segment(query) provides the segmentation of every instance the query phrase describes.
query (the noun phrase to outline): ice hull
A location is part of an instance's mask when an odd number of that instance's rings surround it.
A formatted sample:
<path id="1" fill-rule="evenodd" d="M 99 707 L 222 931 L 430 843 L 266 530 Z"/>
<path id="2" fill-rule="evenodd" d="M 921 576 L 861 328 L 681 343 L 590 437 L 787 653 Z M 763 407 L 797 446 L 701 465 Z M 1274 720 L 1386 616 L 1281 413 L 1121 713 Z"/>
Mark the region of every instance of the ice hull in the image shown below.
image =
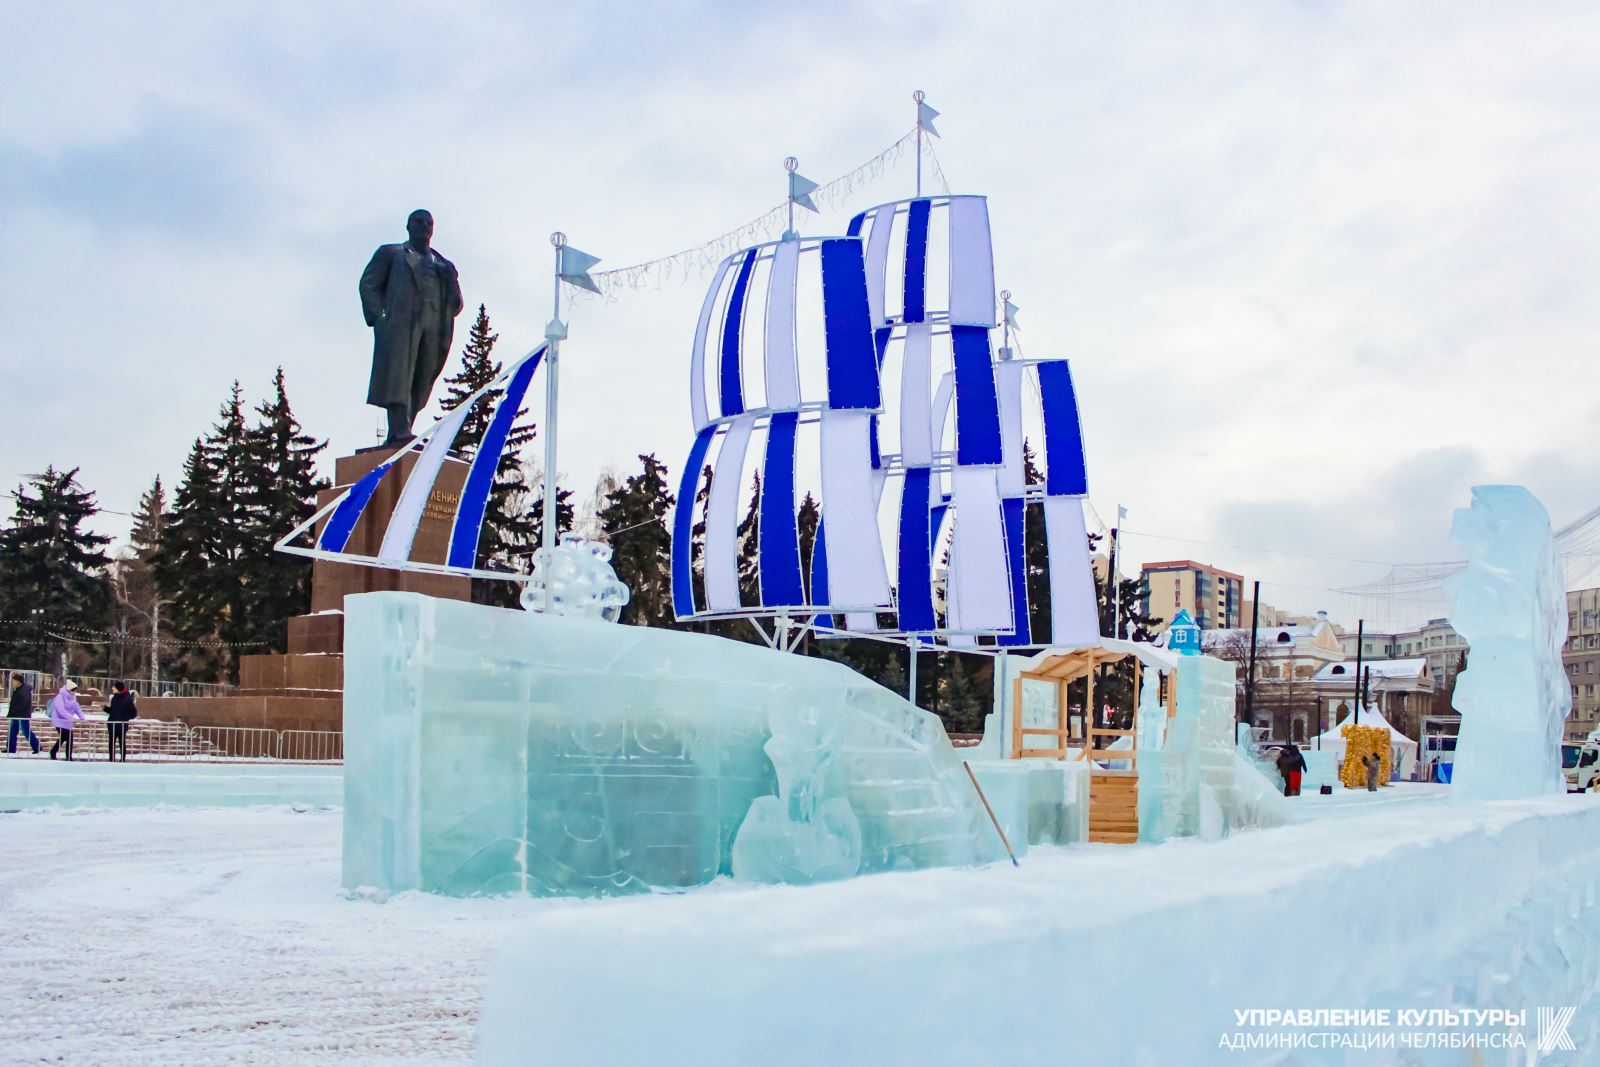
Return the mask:
<path id="1" fill-rule="evenodd" d="M 694 886 L 724 874 L 802 883 L 882 870 L 965 863 L 990 856 L 976 803 L 938 719 L 841 665 L 704 635 L 561 618 L 400 593 L 378 593 L 348 599 L 346 628 L 344 884 L 457 895 L 484 893 L 595 896 Z M 755 799 L 769 797 L 738 852 L 745 862 L 735 870 L 733 847 Z M 777 723 L 782 744 L 769 749 Z"/>

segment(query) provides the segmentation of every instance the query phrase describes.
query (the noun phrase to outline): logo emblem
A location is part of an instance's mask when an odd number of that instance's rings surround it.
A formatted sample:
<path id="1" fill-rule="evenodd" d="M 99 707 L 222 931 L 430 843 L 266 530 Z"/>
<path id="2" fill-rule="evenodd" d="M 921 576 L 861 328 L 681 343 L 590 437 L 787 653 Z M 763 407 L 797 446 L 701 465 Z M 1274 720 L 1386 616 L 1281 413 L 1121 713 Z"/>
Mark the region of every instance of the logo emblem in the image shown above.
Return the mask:
<path id="1" fill-rule="evenodd" d="M 1574 1051 L 1576 1047 L 1567 1030 L 1575 1012 L 1575 1006 L 1560 1007 L 1541 1007 L 1537 1009 L 1537 1043 L 1539 1051 L 1546 1053 L 1559 1050 Z"/>

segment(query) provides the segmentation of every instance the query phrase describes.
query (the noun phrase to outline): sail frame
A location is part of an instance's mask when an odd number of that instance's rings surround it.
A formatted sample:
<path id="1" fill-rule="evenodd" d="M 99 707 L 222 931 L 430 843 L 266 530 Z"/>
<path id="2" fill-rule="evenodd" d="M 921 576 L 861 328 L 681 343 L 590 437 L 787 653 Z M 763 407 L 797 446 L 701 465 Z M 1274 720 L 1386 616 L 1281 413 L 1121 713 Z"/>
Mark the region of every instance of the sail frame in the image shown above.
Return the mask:
<path id="1" fill-rule="evenodd" d="M 423 454 L 434 448 L 440 464 L 412 496 L 425 502 L 448 454 L 448 446 L 468 412 L 486 395 L 505 386 L 531 362 L 528 379 L 536 372 L 549 346 L 543 343 L 509 364 L 493 379 L 410 441 L 404 442 L 367 473 L 275 542 L 273 550 L 312 559 L 407 572 L 526 582 L 532 575 L 525 571 L 503 571 L 399 558 L 393 550 L 385 554 L 385 548 L 403 544 L 408 557 L 422 512 L 401 516 L 404 525 L 397 527 L 394 520 L 401 514 L 399 504 L 388 518 L 378 556 L 321 547 L 328 528 L 318 533 L 316 524 L 330 518 L 343 506 L 349 518 L 341 521 L 339 544 L 345 546 L 381 481 L 391 473 L 406 453 Z M 497 419 L 501 407 L 511 401 L 513 414 L 523 398 L 502 394 L 490 423 Z M 421 465 L 420 459 L 408 474 L 403 499 Z M 313 535 L 312 547 L 292 543 L 308 533 Z M 435 444 L 447 430 L 450 436 L 443 446 Z M 466 500 L 457 500 L 458 513 Z M 347 504 L 360 500 L 353 509 Z"/>

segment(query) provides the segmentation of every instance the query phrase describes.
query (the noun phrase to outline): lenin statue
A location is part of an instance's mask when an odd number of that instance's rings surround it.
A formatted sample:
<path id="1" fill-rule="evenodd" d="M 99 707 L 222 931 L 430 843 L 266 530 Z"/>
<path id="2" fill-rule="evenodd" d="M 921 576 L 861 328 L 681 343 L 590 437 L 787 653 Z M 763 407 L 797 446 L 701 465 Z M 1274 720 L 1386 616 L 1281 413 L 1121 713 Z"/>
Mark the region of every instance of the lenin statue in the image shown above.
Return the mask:
<path id="1" fill-rule="evenodd" d="M 385 408 L 388 416 L 388 445 L 412 440 L 411 425 L 429 398 L 430 392 L 446 361 L 452 340 L 453 322 L 464 306 L 456 267 L 429 246 L 435 225 L 430 212 L 418 209 L 407 219 L 408 242 L 379 246 L 362 275 L 359 288 L 365 320 L 376 336 L 367 404 Z"/>

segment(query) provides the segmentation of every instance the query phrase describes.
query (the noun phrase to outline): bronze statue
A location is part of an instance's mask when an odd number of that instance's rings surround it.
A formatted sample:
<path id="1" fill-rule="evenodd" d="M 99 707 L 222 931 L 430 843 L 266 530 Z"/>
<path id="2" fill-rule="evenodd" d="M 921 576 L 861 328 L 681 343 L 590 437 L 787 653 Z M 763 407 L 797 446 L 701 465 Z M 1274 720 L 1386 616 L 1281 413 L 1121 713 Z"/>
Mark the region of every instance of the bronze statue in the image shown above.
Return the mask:
<path id="1" fill-rule="evenodd" d="M 408 242 L 379 246 L 362 275 L 359 287 L 365 321 L 375 331 L 374 352 L 367 404 L 385 408 L 388 415 L 388 445 L 412 440 L 411 425 L 425 404 L 447 358 L 452 339 L 453 321 L 464 306 L 456 267 L 430 246 L 434 225 L 430 212 L 420 209 L 412 212 L 407 221 Z"/>

